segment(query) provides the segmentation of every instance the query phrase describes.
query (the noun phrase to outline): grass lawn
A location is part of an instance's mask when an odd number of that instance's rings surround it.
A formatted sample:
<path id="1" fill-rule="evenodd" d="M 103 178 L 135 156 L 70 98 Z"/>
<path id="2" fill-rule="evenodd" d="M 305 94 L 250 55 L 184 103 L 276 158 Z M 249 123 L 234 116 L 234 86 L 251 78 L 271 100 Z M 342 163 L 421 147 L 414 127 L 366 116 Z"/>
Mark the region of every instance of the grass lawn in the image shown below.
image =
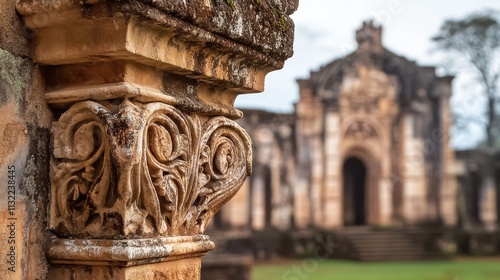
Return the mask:
<path id="1" fill-rule="evenodd" d="M 316 262 L 304 260 L 305 261 L 295 261 L 283 264 L 264 264 L 256 265 L 253 274 L 253 280 L 365 280 L 363 279 L 372 280 L 500 280 L 500 259 L 491 259 L 461 259 L 453 261 L 415 262 L 361 263 L 357 262 L 326 260 L 321 260 Z"/>

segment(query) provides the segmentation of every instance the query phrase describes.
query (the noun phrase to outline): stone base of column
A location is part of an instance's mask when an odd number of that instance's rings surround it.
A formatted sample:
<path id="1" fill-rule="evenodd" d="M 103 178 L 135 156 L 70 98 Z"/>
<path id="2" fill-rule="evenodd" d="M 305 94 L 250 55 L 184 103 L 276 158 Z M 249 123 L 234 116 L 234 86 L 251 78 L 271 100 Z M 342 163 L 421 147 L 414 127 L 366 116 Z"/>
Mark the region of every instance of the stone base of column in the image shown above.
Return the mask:
<path id="1" fill-rule="evenodd" d="M 166 262 L 127 267 L 105 266 L 90 266 L 80 265 L 76 266 L 68 265 L 56 265 L 51 267 L 49 280 L 65 280 L 69 279 L 80 280 L 100 279 L 105 280 L 109 279 L 118 280 L 141 280 L 152 279 L 159 280 L 163 279 L 174 280 L 200 279 L 201 275 L 201 260 L 199 256 L 196 258 L 192 258 Z"/>
<path id="2" fill-rule="evenodd" d="M 48 251 L 47 256 L 51 264 L 49 280 L 72 279 L 76 280 L 103 279 L 135 280 L 150 279 L 166 279 L 173 280 L 200 279 L 201 263 L 201 257 L 214 248 L 214 244 L 207 236 L 201 235 L 194 236 L 122 240 L 86 239 L 54 239 Z"/>

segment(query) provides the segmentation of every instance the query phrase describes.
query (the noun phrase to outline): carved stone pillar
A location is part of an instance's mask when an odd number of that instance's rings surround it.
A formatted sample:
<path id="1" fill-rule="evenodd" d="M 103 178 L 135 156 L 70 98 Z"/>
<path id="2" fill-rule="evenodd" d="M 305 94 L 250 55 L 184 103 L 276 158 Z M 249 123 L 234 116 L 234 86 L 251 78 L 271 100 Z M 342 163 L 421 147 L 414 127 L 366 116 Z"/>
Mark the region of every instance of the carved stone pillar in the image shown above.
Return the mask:
<path id="1" fill-rule="evenodd" d="M 46 91 L 45 98 L 57 118 L 52 125 L 51 185 L 49 226 L 54 235 L 48 246 L 47 256 L 51 264 L 50 279 L 199 279 L 200 257 L 215 247 L 212 241 L 203 234 L 208 222 L 225 203 L 233 197 L 251 171 L 251 145 L 247 133 L 232 120 L 242 116 L 232 105 L 238 93 L 262 91 L 267 72 L 283 67 L 284 60 L 292 55 L 293 24 L 288 16 L 296 9 L 297 1 L 196 1 L 58 0 L 26 1 L 19 2 L 17 9 L 24 16 L 25 24 L 34 34 L 33 44 L 37 62 L 42 65 Z"/>

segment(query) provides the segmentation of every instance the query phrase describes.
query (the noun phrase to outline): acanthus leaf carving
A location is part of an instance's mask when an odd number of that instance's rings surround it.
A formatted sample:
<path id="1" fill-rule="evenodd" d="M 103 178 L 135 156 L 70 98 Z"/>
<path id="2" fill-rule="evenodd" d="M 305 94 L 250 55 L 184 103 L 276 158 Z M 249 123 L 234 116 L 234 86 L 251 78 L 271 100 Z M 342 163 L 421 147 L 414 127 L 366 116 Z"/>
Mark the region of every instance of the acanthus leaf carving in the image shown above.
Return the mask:
<path id="1" fill-rule="evenodd" d="M 170 106 L 159 103 L 148 104 L 148 109 L 151 115 L 148 120 L 144 143 L 143 182 L 148 194 L 143 197 L 144 204 L 149 213 L 157 213 L 154 217 L 158 232 L 162 234 L 174 233 L 174 229 L 179 229 L 182 225 L 177 217 L 184 212 L 183 205 L 189 186 L 188 178 L 190 173 L 190 166 L 197 149 L 200 125 L 198 117 L 191 117 Z"/>
<path id="2" fill-rule="evenodd" d="M 53 130 L 54 138 L 54 160 L 51 166 L 51 186 L 65 186 L 63 187 L 51 187 L 51 217 L 57 217 L 51 226 L 67 235 L 84 226 L 89 218 L 90 210 L 100 204 L 99 196 L 95 197 L 91 194 L 92 190 L 97 189 L 104 193 L 110 184 L 109 176 L 110 170 L 108 142 L 102 140 L 106 131 L 101 119 L 107 110 L 103 105 L 83 102 L 73 106 L 71 114 L 64 114 L 56 124 Z M 56 163 L 57 159 L 66 159 Z"/>
<path id="3" fill-rule="evenodd" d="M 251 142 L 247 132 L 235 122 L 222 117 L 217 117 L 208 121 L 204 126 L 204 133 L 201 140 L 202 151 L 199 164 L 199 175 L 195 177 L 198 181 L 197 186 L 199 186 L 196 199 L 199 203 L 192 208 L 193 213 L 190 216 L 192 221 L 196 221 L 196 231 L 200 233 L 204 231 L 209 221 L 222 207 L 226 203 L 235 195 L 243 183 L 245 179 L 251 172 Z"/>
<path id="4" fill-rule="evenodd" d="M 125 100 L 119 106 L 105 102 L 83 101 L 74 105 L 60 117 L 54 126 L 54 151 L 51 166 L 52 197 L 51 214 L 51 230 L 63 236 L 105 238 L 121 236 L 189 235 L 203 233 L 209 220 L 237 191 L 251 171 L 251 151 L 249 138 L 245 131 L 233 121 L 223 117 L 213 117 L 202 123 L 197 114 L 187 114 L 174 107 L 161 103 L 141 103 Z"/>

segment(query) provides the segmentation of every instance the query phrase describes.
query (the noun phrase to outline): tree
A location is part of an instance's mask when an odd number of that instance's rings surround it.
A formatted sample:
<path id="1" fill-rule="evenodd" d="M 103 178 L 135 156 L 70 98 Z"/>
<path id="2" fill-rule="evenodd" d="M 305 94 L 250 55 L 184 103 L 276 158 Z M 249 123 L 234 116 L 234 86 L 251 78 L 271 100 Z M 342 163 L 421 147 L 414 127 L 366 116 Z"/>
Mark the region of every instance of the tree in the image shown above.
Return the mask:
<path id="1" fill-rule="evenodd" d="M 438 34 L 432 38 L 437 45 L 438 49 L 446 52 L 455 61 L 460 60 L 464 61 L 476 73 L 477 78 L 483 89 L 483 94 L 487 101 L 485 129 L 486 135 L 486 145 L 490 153 L 495 151 L 495 130 L 497 123 L 497 105 L 499 98 L 497 91 L 500 73 L 500 67 L 495 63 L 495 59 L 500 51 L 500 21 L 498 17 L 498 13 L 494 11 L 479 12 L 458 20 L 448 20 L 443 23 Z"/>

